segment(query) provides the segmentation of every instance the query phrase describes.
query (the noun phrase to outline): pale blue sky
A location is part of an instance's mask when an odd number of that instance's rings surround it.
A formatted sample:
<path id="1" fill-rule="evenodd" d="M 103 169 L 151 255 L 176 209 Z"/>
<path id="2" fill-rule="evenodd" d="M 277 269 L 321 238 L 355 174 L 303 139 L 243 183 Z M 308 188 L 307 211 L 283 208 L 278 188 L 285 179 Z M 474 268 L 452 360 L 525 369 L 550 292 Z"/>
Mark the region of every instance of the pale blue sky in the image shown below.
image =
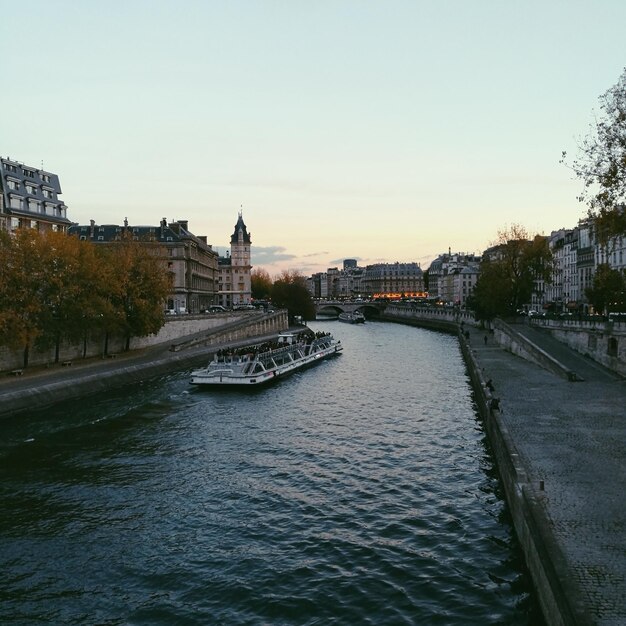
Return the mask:
<path id="1" fill-rule="evenodd" d="M 388 0 L 229 1 L 29 1 L 28 11 L 4 0 L 0 28 L 0 64 L 4 81 L 0 120 L 0 154 L 59 174 L 70 219 L 77 222 L 157 224 L 161 218 L 190 220 L 190 229 L 224 251 L 241 207 L 253 240 L 253 262 L 274 273 L 285 266 L 308 274 L 337 264 L 342 258 L 358 258 L 362 264 L 380 261 L 420 261 L 424 267 L 443 250 L 481 252 L 504 226 L 519 222 L 534 233 L 574 226 L 586 210 L 575 199 L 582 187 L 558 161 L 562 150 L 575 151 L 576 139 L 585 134 L 601 94 L 616 83 L 626 64 L 626 1 Z"/>

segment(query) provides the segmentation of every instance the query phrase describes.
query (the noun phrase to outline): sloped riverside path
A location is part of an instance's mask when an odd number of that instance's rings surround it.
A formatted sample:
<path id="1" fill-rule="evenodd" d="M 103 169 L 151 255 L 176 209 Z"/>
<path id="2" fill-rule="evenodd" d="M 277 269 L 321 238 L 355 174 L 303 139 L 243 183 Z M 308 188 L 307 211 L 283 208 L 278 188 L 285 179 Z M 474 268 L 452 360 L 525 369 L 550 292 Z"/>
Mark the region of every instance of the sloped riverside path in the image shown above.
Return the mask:
<path id="1" fill-rule="evenodd" d="M 522 543 L 533 547 L 527 557 L 540 596 L 554 599 L 542 603 L 548 624 L 593 624 L 615 626 L 626 624 L 626 507 L 624 493 L 626 482 L 626 381 L 595 365 L 546 334 L 536 331 L 529 333 L 516 328 L 547 353 L 584 377 L 582 381 L 570 382 L 506 351 L 494 343 L 493 337 L 471 328 L 469 339 L 464 341 L 475 385 L 491 381 L 501 410 L 491 411 L 486 426 L 495 449 L 504 442 L 499 464 L 504 484 L 508 482 L 508 499 L 519 500 L 520 515 L 530 521 L 529 527 L 522 521 L 523 533 L 515 524 Z"/>

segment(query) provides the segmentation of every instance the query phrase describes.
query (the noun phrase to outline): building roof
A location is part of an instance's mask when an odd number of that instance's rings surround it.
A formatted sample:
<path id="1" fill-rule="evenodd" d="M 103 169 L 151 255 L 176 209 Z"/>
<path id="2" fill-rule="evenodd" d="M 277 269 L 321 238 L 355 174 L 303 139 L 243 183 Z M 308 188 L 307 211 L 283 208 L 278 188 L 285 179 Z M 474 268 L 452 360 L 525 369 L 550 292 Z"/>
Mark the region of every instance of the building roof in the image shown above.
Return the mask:
<path id="1" fill-rule="evenodd" d="M 59 197 L 62 193 L 58 175 L 22 163 L 8 158 L 0 158 L 0 188 L 4 197 L 4 213 L 8 215 L 17 215 L 42 221 L 65 225 L 72 223 L 65 215 L 67 207 Z M 12 207 L 11 198 L 17 198 L 21 200 L 22 208 Z M 39 207 L 45 207 L 44 213 L 40 211 Z M 31 208 L 31 205 L 38 206 L 36 210 Z"/>
<path id="2" fill-rule="evenodd" d="M 83 239 L 95 242 L 112 242 L 120 240 L 124 232 L 141 241 L 151 241 L 161 243 L 170 243 L 191 240 L 202 248 L 211 250 L 211 246 L 205 242 L 205 238 L 196 236 L 187 230 L 187 221 L 180 221 L 167 224 L 165 217 L 158 226 L 132 226 L 125 220 L 123 225 L 98 225 L 92 220 L 89 225 L 82 225 L 74 224 L 68 229 L 68 233 L 78 236 Z"/>
<path id="3" fill-rule="evenodd" d="M 242 213 L 239 211 L 238 220 L 236 224 L 233 235 L 231 237 L 231 244 L 235 244 L 239 242 L 239 233 L 242 232 L 243 236 L 243 243 L 250 244 L 251 242 L 250 235 L 247 231 L 246 225 L 243 220 Z"/>

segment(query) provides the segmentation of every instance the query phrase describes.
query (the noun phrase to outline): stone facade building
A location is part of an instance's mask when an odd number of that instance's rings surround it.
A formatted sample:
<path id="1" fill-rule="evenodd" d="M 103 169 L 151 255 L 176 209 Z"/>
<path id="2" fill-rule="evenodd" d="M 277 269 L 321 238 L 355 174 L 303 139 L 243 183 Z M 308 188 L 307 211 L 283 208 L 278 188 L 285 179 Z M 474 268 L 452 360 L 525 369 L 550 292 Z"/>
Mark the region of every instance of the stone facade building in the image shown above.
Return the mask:
<path id="1" fill-rule="evenodd" d="M 242 214 L 240 211 L 230 243 L 230 253 L 223 257 L 219 257 L 218 294 L 218 303 L 226 308 L 251 305 L 251 237 L 243 220 Z"/>
<path id="2" fill-rule="evenodd" d="M 446 254 L 441 254 L 432 262 L 428 270 L 428 293 L 430 298 L 440 299 L 444 303 L 464 305 L 475 285 L 479 274 L 480 257 L 474 254 L 454 253 L 450 251 Z"/>
<path id="3" fill-rule="evenodd" d="M 60 199 L 61 191 L 59 178 L 56 174 L 6 158 L 0 158 L 0 229 L 11 232 L 19 228 L 30 228 L 44 231 L 49 230 L 66 231 L 71 223 L 67 216 L 67 205 Z"/>
<path id="4" fill-rule="evenodd" d="M 402 263 L 396 262 L 375 264 L 366 266 L 360 283 L 361 290 L 364 296 L 376 298 L 425 297 L 423 272 L 417 262 Z"/>
<path id="5" fill-rule="evenodd" d="M 193 235 L 188 229 L 188 221 L 182 220 L 169 223 L 163 218 L 159 226 L 131 226 L 126 219 L 122 225 L 98 225 L 92 220 L 89 225 L 72 225 L 67 232 L 91 243 L 113 245 L 126 235 L 155 248 L 155 253 L 162 257 L 173 278 L 172 288 L 165 305 L 166 310 L 175 314 L 187 313 L 198 314 L 216 303 L 217 294 L 215 289 L 218 269 L 218 255 L 207 242 L 207 237 Z"/>

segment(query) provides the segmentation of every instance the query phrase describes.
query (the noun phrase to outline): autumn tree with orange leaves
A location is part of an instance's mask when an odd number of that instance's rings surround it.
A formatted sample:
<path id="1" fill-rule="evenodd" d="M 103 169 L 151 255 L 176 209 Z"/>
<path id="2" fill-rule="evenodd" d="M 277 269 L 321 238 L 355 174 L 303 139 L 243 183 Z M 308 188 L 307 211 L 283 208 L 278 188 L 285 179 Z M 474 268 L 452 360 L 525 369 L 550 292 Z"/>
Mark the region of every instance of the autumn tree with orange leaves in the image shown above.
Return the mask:
<path id="1" fill-rule="evenodd" d="M 22 350 L 24 368 L 28 365 L 30 351 L 34 348 L 47 350 L 55 346 L 55 362 L 59 357 L 59 345 L 62 340 L 76 341 L 82 339 L 86 348 L 87 337 L 96 333 L 116 333 L 125 335 L 127 350 L 131 336 L 141 336 L 157 332 L 164 322 L 163 305 L 169 290 L 171 279 L 156 249 L 131 240 L 119 242 L 110 247 L 95 245 L 59 232 L 40 232 L 28 229 L 19 229 L 10 235 L 5 232 L 0 233 L 0 345 Z"/>

